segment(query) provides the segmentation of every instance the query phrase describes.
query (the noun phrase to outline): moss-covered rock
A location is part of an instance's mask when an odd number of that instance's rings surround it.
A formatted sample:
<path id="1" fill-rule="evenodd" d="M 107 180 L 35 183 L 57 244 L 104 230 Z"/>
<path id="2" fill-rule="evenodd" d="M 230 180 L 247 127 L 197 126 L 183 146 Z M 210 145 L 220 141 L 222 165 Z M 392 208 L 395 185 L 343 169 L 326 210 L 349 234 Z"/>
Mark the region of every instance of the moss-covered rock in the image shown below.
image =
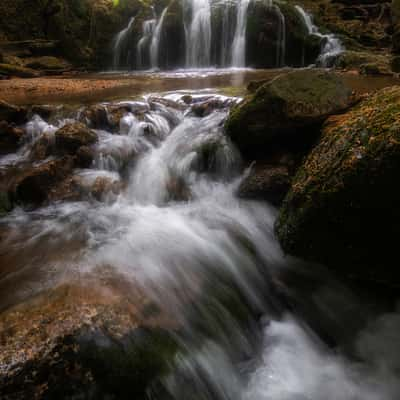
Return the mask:
<path id="1" fill-rule="evenodd" d="M 346 86 L 338 75 L 320 70 L 301 70 L 281 75 L 258 88 L 254 94 L 250 95 L 241 103 L 232 109 L 225 126 L 227 133 L 247 157 L 262 156 L 279 147 L 289 149 L 299 146 L 308 146 L 314 139 L 316 133 L 324 120 L 329 116 L 345 109 L 350 106 L 353 100 L 352 91 Z"/>
<path id="2" fill-rule="evenodd" d="M 98 138 L 95 132 L 88 128 L 82 123 L 73 123 L 64 126 L 55 132 L 55 142 L 57 150 L 63 153 L 70 154 L 75 154 L 78 149 L 82 146 L 87 146 L 92 144 L 96 142 Z"/>
<path id="3" fill-rule="evenodd" d="M 2 75 L 14 77 L 29 78 L 33 78 L 39 76 L 39 73 L 33 69 L 13 64 L 8 64 L 2 63 L 4 64 L 0 64 L 0 74 Z"/>
<path id="4" fill-rule="evenodd" d="M 396 184 L 400 171 L 400 87 L 392 87 L 378 92 L 362 102 L 346 114 L 332 117 L 326 122 L 321 139 L 298 172 L 281 210 L 276 230 L 283 248 L 288 253 L 330 265 L 331 267 L 365 279 L 383 280 L 391 284 L 400 285 L 400 272 L 395 261 L 397 257 L 397 239 L 400 233 L 400 191 Z"/>
<path id="5" fill-rule="evenodd" d="M 13 307 L 0 315 L 0 337 L 2 345 L 0 379 L 0 395 L 2 399 L 42 398 L 49 399 L 145 399 L 149 390 L 158 390 L 158 380 L 166 373 L 179 346 L 167 330 L 158 325 L 154 318 L 144 318 L 144 308 L 151 304 L 139 296 L 133 303 L 111 288 L 80 287 L 76 285 L 56 287 Z"/>

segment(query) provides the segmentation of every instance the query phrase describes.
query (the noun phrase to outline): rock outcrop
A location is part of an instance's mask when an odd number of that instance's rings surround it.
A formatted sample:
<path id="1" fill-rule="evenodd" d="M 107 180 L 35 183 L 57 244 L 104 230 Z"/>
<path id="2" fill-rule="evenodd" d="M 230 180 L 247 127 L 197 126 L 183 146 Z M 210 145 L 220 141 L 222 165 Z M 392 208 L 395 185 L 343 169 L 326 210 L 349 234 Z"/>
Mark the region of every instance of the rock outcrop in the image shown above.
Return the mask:
<path id="1" fill-rule="evenodd" d="M 277 223 L 276 230 L 283 248 L 287 253 L 326 264 L 335 269 L 362 279 L 381 280 L 393 285 L 400 285 L 400 272 L 393 260 L 397 259 L 397 239 L 400 233 L 400 215 L 399 211 L 400 193 L 396 184 L 400 171 L 400 87 L 392 87 L 378 92 L 345 114 L 331 117 L 324 126 L 322 136 L 298 172 L 293 182 L 291 190 L 285 200 Z"/>
<path id="2" fill-rule="evenodd" d="M 236 144 L 241 152 L 249 159 L 262 158 L 277 149 L 293 150 L 310 147 L 319 131 L 320 126 L 328 116 L 342 111 L 349 107 L 354 100 L 351 90 L 343 83 L 340 76 L 320 70 L 300 70 L 281 75 L 271 81 L 264 84 L 251 94 L 241 103 L 232 109 L 225 125 L 227 133 Z"/>

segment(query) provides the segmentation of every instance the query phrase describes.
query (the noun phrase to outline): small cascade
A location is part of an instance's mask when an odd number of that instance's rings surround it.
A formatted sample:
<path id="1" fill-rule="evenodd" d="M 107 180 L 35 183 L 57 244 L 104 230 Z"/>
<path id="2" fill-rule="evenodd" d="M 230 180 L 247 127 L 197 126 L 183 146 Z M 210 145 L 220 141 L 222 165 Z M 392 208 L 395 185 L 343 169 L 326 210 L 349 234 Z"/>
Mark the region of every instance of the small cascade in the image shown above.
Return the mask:
<path id="1" fill-rule="evenodd" d="M 168 7 L 166 7 L 163 11 L 160 17 L 154 30 L 150 47 L 150 60 L 151 68 L 155 70 L 158 66 L 158 62 L 159 48 L 162 29 L 164 19 L 168 9 Z"/>
<path id="2" fill-rule="evenodd" d="M 277 36 L 277 53 L 276 57 L 277 63 L 277 67 L 283 67 L 285 64 L 286 42 L 286 24 L 285 17 L 277 4 L 272 6 L 275 11 L 278 18 L 278 23 L 279 21 L 278 27 Z"/>
<path id="3" fill-rule="evenodd" d="M 209 0 L 186 0 L 185 3 L 186 10 L 185 14 L 190 16 L 189 21 L 184 21 L 186 41 L 186 67 L 205 67 L 210 65 L 211 55 L 211 8 Z"/>
<path id="4" fill-rule="evenodd" d="M 237 7 L 237 14 L 236 29 L 234 38 L 232 46 L 232 67 L 245 67 L 246 43 L 247 14 L 248 7 L 251 0 L 241 0 Z"/>
<path id="5" fill-rule="evenodd" d="M 137 69 L 144 69 L 145 67 L 144 53 L 147 45 L 151 42 L 156 25 L 156 19 L 151 19 L 143 22 L 142 31 L 142 36 L 139 41 L 137 47 L 137 60 L 136 58 Z"/>
<path id="6" fill-rule="evenodd" d="M 132 17 L 129 22 L 126 28 L 119 32 L 116 37 L 114 44 L 113 55 L 114 53 L 113 62 L 113 66 L 116 71 L 120 66 L 122 55 L 122 49 L 125 44 L 127 39 L 135 20 L 135 17 Z"/>
<path id="7" fill-rule="evenodd" d="M 304 9 L 297 5 L 295 7 L 298 12 L 301 16 L 308 31 L 308 35 L 315 35 L 323 39 L 323 45 L 321 49 L 321 52 L 317 60 L 317 63 L 324 67 L 328 66 L 330 61 L 336 57 L 344 51 L 343 46 L 339 38 L 338 38 L 333 34 L 322 34 L 317 26 L 313 23 L 312 16 L 305 11 Z"/>

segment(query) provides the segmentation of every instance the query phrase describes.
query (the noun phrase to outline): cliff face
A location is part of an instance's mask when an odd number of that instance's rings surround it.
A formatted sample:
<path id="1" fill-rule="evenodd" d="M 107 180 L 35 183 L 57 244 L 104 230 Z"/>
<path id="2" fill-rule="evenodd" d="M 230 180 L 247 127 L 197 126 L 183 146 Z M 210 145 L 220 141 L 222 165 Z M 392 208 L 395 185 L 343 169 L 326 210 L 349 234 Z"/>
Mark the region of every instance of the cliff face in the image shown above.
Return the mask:
<path id="1" fill-rule="evenodd" d="M 100 69 L 110 65 L 110 51 L 115 34 L 125 27 L 132 16 L 136 15 L 140 19 L 147 18 L 152 15 L 150 4 L 154 4 L 157 12 L 168 2 L 163 0 L 150 1 L 144 0 L 120 0 L 116 7 L 113 0 L 5 0 L 0 3 L 0 62 L 22 66 L 27 64 L 14 58 L 1 60 L 3 54 L 19 57 L 52 56 L 63 57 L 75 67 L 86 67 Z M 286 3 L 299 4 L 314 15 L 316 23 L 324 30 L 339 34 L 347 49 L 359 51 L 387 52 L 390 47 L 393 31 L 391 1 L 385 0 L 287 0 L 278 2 L 282 4 Z M 175 16 L 176 7 L 172 7 L 166 19 L 169 34 L 175 44 L 183 40 L 176 40 L 177 36 L 181 39 L 182 33 Z M 28 45 L 8 42 L 27 41 L 37 41 Z M 175 50 L 163 45 L 168 51 L 168 59 Z M 396 0 L 393 3 L 394 14 L 396 15 Z M 394 48 L 399 53 L 398 45 L 396 40 Z"/>
<path id="2" fill-rule="evenodd" d="M 51 55 L 62 56 L 77 66 L 99 66 L 103 65 L 110 49 L 114 35 L 126 24 L 130 17 L 143 8 L 143 4 L 137 0 L 122 0 L 116 8 L 111 0 L 5 0 L 0 3 L 0 52 L 17 56 L 25 57 L 29 51 L 36 53 L 25 45 L 11 42 L 31 40 L 37 41 L 36 52 L 47 56 Z M 43 40 L 48 42 L 44 45 Z"/>

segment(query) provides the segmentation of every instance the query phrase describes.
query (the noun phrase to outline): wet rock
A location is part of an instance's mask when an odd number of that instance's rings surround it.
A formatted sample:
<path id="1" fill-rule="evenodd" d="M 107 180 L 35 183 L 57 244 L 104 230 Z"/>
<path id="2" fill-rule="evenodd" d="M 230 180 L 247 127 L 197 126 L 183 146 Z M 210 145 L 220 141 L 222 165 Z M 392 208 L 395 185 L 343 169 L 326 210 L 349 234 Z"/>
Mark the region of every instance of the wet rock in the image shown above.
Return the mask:
<path id="1" fill-rule="evenodd" d="M 73 123 L 64 126 L 55 132 L 55 141 L 57 150 L 63 153 L 70 154 L 75 154 L 78 149 L 82 146 L 87 146 L 95 143 L 98 139 L 96 133 L 91 130 L 81 123 Z"/>
<path id="2" fill-rule="evenodd" d="M 33 69 L 43 70 L 47 72 L 55 71 L 56 72 L 71 70 L 71 65 L 64 60 L 56 57 L 50 56 L 44 56 L 28 59 L 25 63 L 25 67 Z"/>
<path id="3" fill-rule="evenodd" d="M 151 103 L 156 103 L 164 105 L 166 107 L 182 111 L 186 109 L 186 106 L 179 103 L 173 100 L 165 98 L 159 97 L 152 97 L 148 99 L 151 106 Z"/>
<path id="4" fill-rule="evenodd" d="M 338 75 L 321 70 L 301 70 L 284 74 L 263 85 L 253 94 L 246 97 L 244 101 L 232 109 L 225 125 L 226 132 L 237 145 L 240 151 L 248 158 L 259 157 L 272 152 L 278 147 L 290 149 L 310 146 L 315 139 L 324 120 L 330 115 L 345 110 L 354 102 L 352 92 L 344 83 Z"/>
<path id="5" fill-rule="evenodd" d="M 49 105 L 35 105 L 31 107 L 31 113 L 34 114 L 39 115 L 42 119 L 47 120 L 57 111 L 57 107 Z"/>
<path id="6" fill-rule="evenodd" d="M 48 199 L 50 192 L 56 185 L 58 183 L 64 179 L 72 172 L 73 166 L 73 158 L 68 156 L 61 159 L 48 161 L 37 166 L 33 166 L 22 173 L 22 176 L 19 176 L 13 186 L 10 192 L 12 199 L 16 202 L 24 204 L 40 205 Z"/>
<path id="7" fill-rule="evenodd" d="M 87 146 L 82 146 L 77 150 L 75 158 L 75 163 L 76 167 L 81 168 L 89 168 L 92 166 L 94 158 L 95 155 L 94 150 Z"/>
<path id="8" fill-rule="evenodd" d="M 157 389 L 159 379 L 168 373 L 170 364 L 179 347 L 166 329 L 161 326 L 162 322 L 155 317 L 144 317 L 144 308 L 150 303 L 140 295 L 132 296 L 132 289 L 128 288 L 129 297 L 120 295 L 115 289 L 95 286 L 78 286 L 70 285 L 56 287 L 2 313 L 0 317 L 0 340 L 3 348 L 0 357 L 0 398 L 5 399 L 30 398 L 69 399 L 74 398 L 91 399 L 122 399 L 145 398 L 148 391 Z"/>
<path id="9" fill-rule="evenodd" d="M 10 153 L 11 152 L 15 152 L 18 148 L 20 144 L 21 140 L 25 133 L 23 129 L 17 127 L 5 121 L 0 121 L 0 154 Z"/>
<path id="10" fill-rule="evenodd" d="M 230 101 L 228 102 L 224 100 L 218 99 L 213 99 L 204 102 L 198 103 L 193 104 L 191 107 L 191 111 L 195 116 L 200 117 L 204 117 L 209 115 L 214 111 L 218 109 L 223 109 L 231 105 Z"/>
<path id="11" fill-rule="evenodd" d="M 82 120 L 89 126 L 94 129 L 106 129 L 110 128 L 110 122 L 108 118 L 108 112 L 106 106 L 97 104 L 89 107 L 84 110 L 81 115 Z"/>
<path id="12" fill-rule="evenodd" d="M 48 134 L 44 133 L 33 143 L 30 155 L 31 162 L 41 161 L 45 159 L 51 155 L 55 153 L 55 142 L 53 134 Z"/>
<path id="13" fill-rule="evenodd" d="M 392 285 L 400 285 L 400 271 L 393 262 L 397 257 L 397 239 L 400 233 L 400 214 L 399 210 L 400 194 L 396 184 L 400 171 L 400 87 L 394 87 L 380 91 L 364 100 L 353 109 L 342 115 L 331 117 L 324 126 L 322 136 L 297 173 L 290 191 L 285 200 L 275 229 L 285 252 L 307 259 L 320 262 L 328 265 L 332 268 L 361 279 L 380 280 Z"/>
<path id="14" fill-rule="evenodd" d="M 25 122 L 27 117 L 27 109 L 24 107 L 13 105 L 6 102 L 2 100 L 0 100 L 0 121 L 6 121 L 12 123 L 21 124 Z"/>
<path id="15" fill-rule="evenodd" d="M 112 194 L 116 195 L 120 193 L 121 189 L 121 182 L 113 180 L 107 177 L 99 177 L 95 179 L 95 180 L 90 190 L 91 194 L 96 200 L 100 201 L 104 199 L 108 194 Z"/>
<path id="16" fill-rule="evenodd" d="M 188 105 L 192 103 L 193 99 L 194 98 L 190 95 L 185 95 L 183 96 L 182 96 L 181 100 L 186 104 Z"/>
<path id="17" fill-rule="evenodd" d="M 15 77 L 28 78 L 32 78 L 40 76 L 39 72 L 32 69 L 16 65 L 8 64 L 4 63 L 0 63 L 0 74 Z"/>
<path id="18" fill-rule="evenodd" d="M 264 200 L 277 206 L 281 204 L 285 196 L 290 188 L 291 176 L 287 166 L 266 165 L 255 165 L 244 179 L 240 185 L 238 192 L 239 197 L 250 199 Z"/>

